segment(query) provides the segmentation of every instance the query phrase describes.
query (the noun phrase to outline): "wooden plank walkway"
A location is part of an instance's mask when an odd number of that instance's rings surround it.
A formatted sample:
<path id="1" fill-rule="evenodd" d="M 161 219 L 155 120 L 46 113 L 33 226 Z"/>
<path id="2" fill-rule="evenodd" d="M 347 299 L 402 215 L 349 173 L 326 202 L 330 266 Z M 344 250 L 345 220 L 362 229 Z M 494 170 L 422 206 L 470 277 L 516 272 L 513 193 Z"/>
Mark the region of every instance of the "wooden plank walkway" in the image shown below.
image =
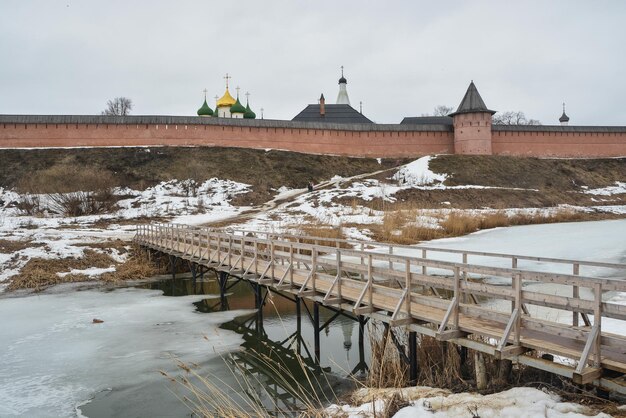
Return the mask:
<path id="1" fill-rule="evenodd" d="M 602 298 L 608 292 L 626 292 L 626 265 L 577 260 L 571 260 L 423 247 L 396 246 L 388 244 L 241 231 L 230 232 L 172 224 L 137 225 L 135 241 L 139 245 L 259 284 L 274 290 L 293 293 L 301 297 L 359 315 L 367 316 L 429 336 L 483 352 L 501 359 L 508 359 L 570 378 L 581 384 L 591 383 L 609 390 L 626 394 L 626 306 Z M 528 269 L 518 267 L 520 260 L 571 266 L 571 274 L 558 274 L 536 268 Z M 512 266 L 507 268 L 468 263 L 468 257 L 509 258 Z M 581 266 L 608 269 L 621 275 L 617 278 L 580 275 Z M 443 261 L 427 257 L 438 252 L 458 254 L 461 262 Z M 549 354 L 572 360 L 556 362 L 543 359 L 539 354 Z M 498 285 L 479 277 L 500 278 Z M 409 249 L 420 256 L 399 255 Z M 510 284 L 502 285 L 502 279 L 508 279 Z M 545 284 L 546 290 L 534 284 Z"/>

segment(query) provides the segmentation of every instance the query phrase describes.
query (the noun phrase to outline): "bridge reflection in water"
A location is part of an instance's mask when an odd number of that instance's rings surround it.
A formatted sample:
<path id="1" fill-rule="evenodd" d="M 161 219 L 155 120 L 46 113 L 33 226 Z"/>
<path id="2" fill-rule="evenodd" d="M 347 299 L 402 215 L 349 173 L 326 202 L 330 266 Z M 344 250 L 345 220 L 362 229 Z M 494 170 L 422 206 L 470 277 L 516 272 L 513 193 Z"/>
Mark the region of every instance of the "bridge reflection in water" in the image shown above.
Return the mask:
<path id="1" fill-rule="evenodd" d="M 314 399 L 318 399 L 323 403 L 334 402 L 334 396 L 353 386 L 353 377 L 361 377 L 368 367 L 366 360 L 369 355 L 369 347 L 365 346 L 367 332 L 366 321 L 359 322 L 357 318 L 330 308 L 320 307 L 319 312 L 321 338 L 324 339 L 324 352 L 316 355 L 314 351 L 312 315 L 313 307 L 303 300 L 296 302 L 292 297 L 271 290 L 263 295 L 263 308 L 249 315 L 249 308 L 254 308 L 257 301 L 255 290 L 247 282 L 230 277 L 226 284 L 228 291 L 220 298 L 220 280 L 210 272 L 195 281 L 183 274 L 175 278 L 153 282 L 143 287 L 162 290 L 166 296 L 206 295 L 211 296 L 194 303 L 199 312 L 208 313 L 226 310 L 246 310 L 244 315 L 222 325 L 221 328 L 240 334 L 243 340 L 242 350 L 230 354 L 227 360 L 231 369 L 242 376 L 246 384 L 244 395 L 270 412 L 282 414 L 300 410 Z M 287 330 L 294 330 L 290 335 Z"/>

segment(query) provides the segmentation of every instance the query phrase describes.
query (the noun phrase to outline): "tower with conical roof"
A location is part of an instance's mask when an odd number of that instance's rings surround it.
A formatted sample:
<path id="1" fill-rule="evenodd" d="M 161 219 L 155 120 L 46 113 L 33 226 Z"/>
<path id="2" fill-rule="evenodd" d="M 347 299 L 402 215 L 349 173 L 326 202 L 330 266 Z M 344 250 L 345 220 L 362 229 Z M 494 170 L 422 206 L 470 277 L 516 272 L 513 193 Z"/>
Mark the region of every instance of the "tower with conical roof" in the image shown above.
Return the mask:
<path id="1" fill-rule="evenodd" d="M 350 102 L 347 91 L 347 81 L 345 77 L 343 72 L 344 68 L 345 67 L 341 66 L 341 77 L 338 82 L 339 86 L 339 92 L 337 98 L 336 104 L 345 104 L 350 105 Z"/>
<path id="2" fill-rule="evenodd" d="M 454 154 L 477 154 L 492 155 L 492 135 L 491 131 L 492 121 L 492 115 L 496 112 L 487 108 L 475 85 L 472 80 L 459 106 L 455 112 L 449 115 L 453 118 L 454 136 Z"/>
<path id="3" fill-rule="evenodd" d="M 570 118 L 566 115 L 565 110 L 565 103 L 563 103 L 563 111 L 562 115 L 559 119 L 561 126 L 568 126 L 568 125 Z"/>

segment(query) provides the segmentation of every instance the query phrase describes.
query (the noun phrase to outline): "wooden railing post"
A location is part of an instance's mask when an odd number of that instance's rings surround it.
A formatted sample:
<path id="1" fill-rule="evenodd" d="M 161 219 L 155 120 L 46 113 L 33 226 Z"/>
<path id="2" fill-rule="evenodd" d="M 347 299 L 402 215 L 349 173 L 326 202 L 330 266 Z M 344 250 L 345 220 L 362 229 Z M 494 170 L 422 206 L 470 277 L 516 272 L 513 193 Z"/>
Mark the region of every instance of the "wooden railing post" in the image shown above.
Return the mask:
<path id="1" fill-rule="evenodd" d="M 423 275 L 427 275 L 427 267 L 424 263 L 422 266 L 422 273 Z M 422 258 L 425 259 L 427 258 L 427 251 L 426 249 L 422 249 Z"/>
<path id="2" fill-rule="evenodd" d="M 573 313 L 573 326 L 575 327 L 579 326 L 579 316 L 578 312 L 574 310 Z M 579 286 L 575 285 L 574 285 L 572 290 L 572 294 L 573 298 L 578 299 L 579 299 L 580 295 L 579 294 Z M 573 275 L 579 275 L 580 267 L 579 263 L 574 263 L 573 266 Z"/>
<path id="3" fill-rule="evenodd" d="M 458 328 L 459 322 L 459 312 L 460 290 L 460 283 L 461 277 L 460 273 L 460 269 L 458 266 L 454 268 L 454 295 L 453 299 L 455 306 L 454 305 L 453 322 L 453 328 Z"/>
<path id="4" fill-rule="evenodd" d="M 228 238 L 228 255 L 227 253 L 228 267 L 231 268 L 232 266 L 232 237 L 229 233 Z"/>
<path id="5" fill-rule="evenodd" d="M 341 287 L 342 281 L 342 269 L 341 256 L 341 252 L 339 248 L 336 251 L 336 264 L 338 283 L 337 282 L 338 288 L 338 297 L 341 301 L 342 295 L 342 291 L 341 293 L 342 285 Z"/>
<path id="6" fill-rule="evenodd" d="M 300 256 L 301 252 L 300 247 L 298 244 L 297 253 L 298 259 L 297 264 L 297 268 L 300 269 Z M 300 237 L 296 238 L 296 243 L 299 244 L 300 244 Z"/>
<path id="7" fill-rule="evenodd" d="M 254 269 L 255 277 L 258 277 L 258 240 L 256 237 L 254 240 L 254 261 L 255 259 L 254 265 Z"/>
<path id="8" fill-rule="evenodd" d="M 272 279 L 275 279 L 275 249 L 274 240 L 270 240 L 270 250 L 271 254 L 270 255 L 271 271 L 271 275 Z"/>
<path id="9" fill-rule="evenodd" d="M 371 313 L 373 310 L 373 271 L 372 254 L 368 254 L 368 274 L 367 272 L 368 278 L 368 301 Z"/>
<path id="10" fill-rule="evenodd" d="M 312 287 L 313 291 L 316 291 L 316 287 L 317 269 L 317 248 L 315 245 L 312 250 L 312 268 L 311 266 L 312 274 L 311 278 L 312 280 Z"/>
<path id="11" fill-rule="evenodd" d="M 242 233 L 241 240 L 241 262 L 240 264 L 242 272 L 246 271 L 245 270 L 244 264 L 245 252 L 245 234 Z"/>
<path id="12" fill-rule="evenodd" d="M 393 248 L 390 244 L 388 252 L 390 256 L 393 255 Z M 393 263 L 390 259 L 389 261 L 389 269 L 392 270 L 393 268 Z"/>
<path id="13" fill-rule="evenodd" d="M 411 317 L 411 277 L 410 260 L 407 258 L 405 262 L 405 278 L 406 300 L 406 312 L 408 317 Z"/>
<path id="14" fill-rule="evenodd" d="M 601 341 L 602 335 L 601 331 L 602 313 L 602 285 L 599 281 L 594 284 L 594 324 L 597 328 L 597 332 L 596 339 L 594 343 L 594 367 L 600 367 L 601 363 Z"/>
<path id="15" fill-rule="evenodd" d="M 517 317 L 515 320 L 515 338 L 514 340 L 516 345 L 519 345 L 520 341 L 521 333 L 521 325 L 522 303 L 522 273 L 517 273 L 514 278 L 515 284 L 515 292 L 514 311 L 512 312 L 517 312 Z"/>
<path id="16" fill-rule="evenodd" d="M 292 288 L 293 286 L 293 276 L 294 258 L 293 245 L 294 244 L 290 243 L 289 250 L 289 268 L 290 284 Z"/>
<path id="17" fill-rule="evenodd" d="M 360 250 L 361 254 L 360 259 L 360 263 L 363 267 L 364 263 L 364 255 L 363 257 L 364 249 L 364 243 L 361 243 L 360 246 Z M 361 280 L 364 280 L 365 275 L 364 275 L 363 271 L 360 275 Z"/>

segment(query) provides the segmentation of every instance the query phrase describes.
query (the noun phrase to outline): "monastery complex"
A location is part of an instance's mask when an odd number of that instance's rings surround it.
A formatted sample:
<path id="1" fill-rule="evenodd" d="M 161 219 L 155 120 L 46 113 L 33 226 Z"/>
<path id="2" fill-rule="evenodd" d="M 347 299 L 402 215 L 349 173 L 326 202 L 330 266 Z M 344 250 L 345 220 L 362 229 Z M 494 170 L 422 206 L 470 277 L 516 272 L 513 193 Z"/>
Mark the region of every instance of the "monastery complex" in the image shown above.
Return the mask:
<path id="1" fill-rule="evenodd" d="M 240 100 L 238 87 L 234 98 L 229 91 L 227 74 L 225 91 L 221 99 L 216 96 L 215 109 L 210 107 L 205 99 L 196 116 L 121 116 L 43 115 L 0 115 L 0 148 L 89 147 L 128 146 L 215 146 L 286 150 L 296 152 L 367 157 L 411 157 L 429 154 L 463 154 L 590 158 L 626 156 L 626 126 L 571 126 L 564 111 L 559 125 L 495 125 L 491 122 L 494 111 L 487 108 L 475 85 L 471 82 L 456 111 L 446 116 L 424 117 L 405 117 L 400 124 L 376 124 L 351 106 L 347 90 L 347 81 L 342 71 L 336 104 L 327 104 L 323 94 L 317 104 L 310 104 L 291 120 L 270 120 L 261 118 L 251 109 L 248 94 L 245 107 Z"/>

